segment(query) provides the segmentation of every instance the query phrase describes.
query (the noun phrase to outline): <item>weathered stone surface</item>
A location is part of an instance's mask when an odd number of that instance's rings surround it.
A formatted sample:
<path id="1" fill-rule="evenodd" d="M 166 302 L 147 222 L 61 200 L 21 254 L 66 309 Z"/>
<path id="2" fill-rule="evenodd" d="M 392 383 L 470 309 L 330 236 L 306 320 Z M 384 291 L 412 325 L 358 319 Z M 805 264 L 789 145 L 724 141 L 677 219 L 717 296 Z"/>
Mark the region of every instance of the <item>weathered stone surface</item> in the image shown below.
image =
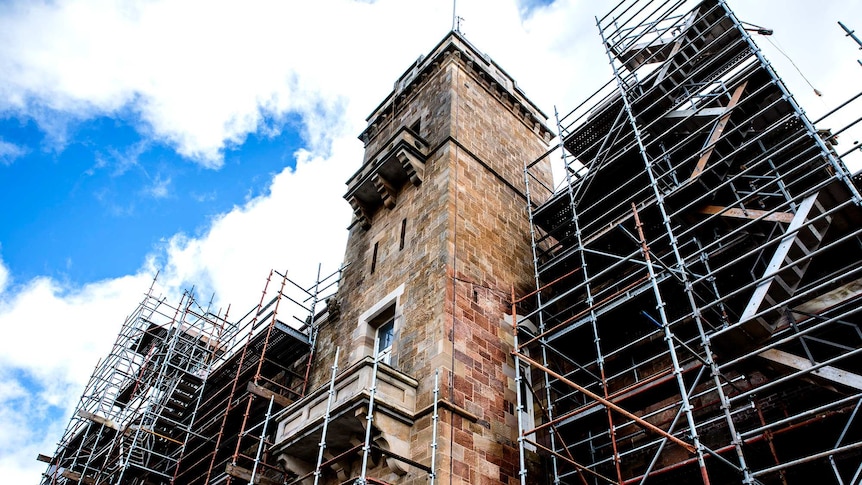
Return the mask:
<path id="1" fill-rule="evenodd" d="M 522 167 L 546 152 L 548 132 L 537 120 L 545 117 L 528 102 L 503 72 L 453 34 L 428 57 L 404 76 L 413 76 L 407 86 L 392 94 L 369 118 L 369 127 L 361 137 L 366 144 L 366 164 L 385 154 L 389 140 L 406 126 L 415 129 L 428 146 L 420 184 L 407 183 L 386 198 L 398 201 L 387 209 L 361 214 L 351 227 L 345 257 L 346 267 L 338 294 L 340 314 L 320 329 L 311 388 L 327 385 L 336 347 L 341 347 L 342 368 L 371 354 L 374 342 L 364 318 L 389 295 L 397 306 L 391 366 L 418 381 L 415 397 L 416 412 L 433 405 L 434 372 L 440 371 L 440 399 L 454 407 L 439 410 L 437 465 L 437 479 L 454 483 L 517 483 L 517 430 L 508 424 L 513 422 L 514 381 L 511 324 L 505 315 L 512 286 L 521 293 L 532 288 L 532 264 Z M 407 458 L 420 463 L 430 464 L 433 421 L 428 413 L 416 416 L 405 439 Z M 379 462 L 369 474 L 393 483 L 427 483 L 427 473 L 406 465 L 396 474 Z M 546 182 L 550 182 L 550 168 L 545 164 Z"/>

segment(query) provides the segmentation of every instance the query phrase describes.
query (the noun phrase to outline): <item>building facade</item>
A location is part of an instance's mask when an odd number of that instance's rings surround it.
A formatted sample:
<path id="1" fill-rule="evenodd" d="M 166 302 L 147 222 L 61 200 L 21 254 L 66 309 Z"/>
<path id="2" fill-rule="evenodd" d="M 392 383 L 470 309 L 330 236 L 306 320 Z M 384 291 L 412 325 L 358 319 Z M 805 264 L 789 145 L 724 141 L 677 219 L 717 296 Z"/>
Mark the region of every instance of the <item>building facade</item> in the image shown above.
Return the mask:
<path id="1" fill-rule="evenodd" d="M 859 147 L 839 148 L 834 132 L 815 129 L 752 39 L 770 32 L 739 21 L 723 0 L 680 2 L 623 0 L 598 23 L 614 79 L 557 122 L 557 147 L 541 113 L 502 69 L 455 31 L 411 65 L 367 120 L 364 156 L 343 197 L 354 210 L 342 269 L 306 287 L 272 271 L 258 306 L 239 318 L 201 307 L 189 293 L 174 307 L 151 292 L 123 326 L 111 354 L 96 369 L 54 457 L 40 456 L 48 465 L 43 484 L 133 484 L 518 484 L 741 483 L 745 484 L 858 483 L 862 468 L 862 226 L 859 174 L 852 176 L 843 161 Z M 563 153 L 565 184 L 553 186 L 548 153 Z"/>
<path id="2" fill-rule="evenodd" d="M 327 400 L 326 385 L 338 348 L 338 374 L 326 437 L 326 457 L 344 456 L 330 461 L 323 474 L 338 483 L 365 473 L 389 483 L 426 483 L 430 471 L 410 463 L 429 465 L 436 446 L 435 472 L 439 480 L 450 483 L 506 483 L 517 480 L 518 466 L 515 377 L 511 356 L 513 332 L 508 303 L 513 286 L 520 293 L 534 286 L 523 165 L 544 155 L 551 137 L 543 116 L 501 68 L 473 47 L 455 31 L 400 76 L 391 95 L 368 117 L 368 127 L 360 136 L 366 147 L 363 165 L 349 181 L 345 198 L 354 209 L 338 296 L 329 303 L 339 311 L 321 321 L 312 384 L 320 390 L 294 405 L 280 421 L 274 449 L 291 472 L 299 477 L 315 470 Z M 374 465 L 363 464 L 362 453 L 368 415 L 370 380 L 376 376 L 376 390 L 371 418 Z M 550 183 L 548 160 L 541 162 L 542 177 Z"/>
<path id="3" fill-rule="evenodd" d="M 359 170 L 348 180 L 345 198 L 354 211 L 342 270 L 303 289 L 295 299 L 284 296 L 294 283 L 278 271 L 270 274 L 259 305 L 240 318 L 198 311 L 191 295 L 174 308 L 150 292 L 137 312 L 127 321 L 109 358 L 97 370 L 54 457 L 39 456 L 49 464 L 43 483 L 343 483 L 354 479 L 364 483 L 516 483 L 519 469 L 516 376 L 512 358 L 514 327 L 507 315 L 512 291 L 522 293 L 535 286 L 523 166 L 530 160 L 543 182 L 550 183 L 550 166 L 545 157 L 551 135 L 543 113 L 523 95 L 513 78 L 454 31 L 396 80 L 393 91 L 368 118 L 368 127 L 360 136 L 366 151 Z M 287 305 L 299 303 L 309 317 L 291 322 Z"/>

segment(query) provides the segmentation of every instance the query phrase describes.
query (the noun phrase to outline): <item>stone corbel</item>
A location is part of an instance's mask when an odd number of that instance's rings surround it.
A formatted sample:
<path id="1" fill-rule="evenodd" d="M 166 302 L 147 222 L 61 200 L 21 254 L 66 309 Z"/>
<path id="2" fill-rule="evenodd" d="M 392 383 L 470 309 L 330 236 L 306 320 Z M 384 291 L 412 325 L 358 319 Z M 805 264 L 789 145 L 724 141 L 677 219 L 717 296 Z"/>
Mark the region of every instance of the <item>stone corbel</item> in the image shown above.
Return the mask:
<path id="1" fill-rule="evenodd" d="M 421 184 L 424 177 L 424 173 L 425 163 L 415 158 L 408 150 L 401 148 L 395 155 L 410 179 L 414 186 L 418 186 Z"/>
<path id="2" fill-rule="evenodd" d="M 409 428 L 401 422 L 380 413 L 375 419 L 375 425 L 381 432 L 375 442 L 380 448 L 391 452 L 399 456 L 405 457 L 409 456 Z M 405 464 L 397 459 L 392 457 L 386 456 L 385 458 L 387 467 L 393 472 L 399 475 L 405 475 L 408 471 Z"/>
<path id="3" fill-rule="evenodd" d="M 367 212 L 365 208 L 358 199 L 354 196 L 352 196 L 349 201 L 355 215 L 355 216 L 362 228 L 367 230 L 371 225 L 370 219 Z"/>
<path id="4" fill-rule="evenodd" d="M 409 440 L 410 428 L 403 423 L 385 414 L 375 412 L 373 419 L 372 442 L 378 447 L 399 456 L 405 457 L 409 456 Z M 387 467 L 390 471 L 400 476 L 405 475 L 408 471 L 405 464 L 396 458 L 384 455 L 384 459 Z M 356 411 L 355 415 L 364 428 L 367 424 L 367 407 L 361 407 Z"/>
<path id="5" fill-rule="evenodd" d="M 284 453 L 277 456 L 277 461 L 287 473 L 297 477 L 308 475 L 313 472 L 315 467 L 309 463 Z M 312 485 L 314 481 L 313 474 L 299 482 L 302 485 Z"/>
<path id="6" fill-rule="evenodd" d="M 336 456 L 332 454 L 328 449 L 324 453 L 324 460 L 330 463 L 329 467 L 336 475 L 339 483 L 344 483 L 349 479 L 350 465 L 348 462 L 345 467 L 345 463 L 339 463 L 339 461 L 332 461 Z"/>
<path id="7" fill-rule="evenodd" d="M 383 204 L 387 209 L 391 209 L 395 207 L 396 203 L 396 190 L 390 183 L 379 174 L 374 174 L 371 180 L 380 196 Z"/>
<path id="8" fill-rule="evenodd" d="M 524 108 L 519 102 L 515 101 L 513 103 L 513 108 L 514 114 L 518 117 L 522 119 L 525 119 L 525 115 L 526 113 Z"/>

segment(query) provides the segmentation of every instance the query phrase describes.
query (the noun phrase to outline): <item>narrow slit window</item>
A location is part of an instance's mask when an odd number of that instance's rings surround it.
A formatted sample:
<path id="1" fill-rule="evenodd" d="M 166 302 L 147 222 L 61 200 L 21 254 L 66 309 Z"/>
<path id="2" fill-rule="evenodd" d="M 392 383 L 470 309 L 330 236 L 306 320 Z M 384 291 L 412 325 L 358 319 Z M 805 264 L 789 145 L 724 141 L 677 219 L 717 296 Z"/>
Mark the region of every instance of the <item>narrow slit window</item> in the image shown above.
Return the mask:
<path id="1" fill-rule="evenodd" d="M 378 248 L 378 244 L 379 243 L 375 242 L 373 249 L 371 264 L 370 271 L 372 274 L 375 272 L 377 260 Z"/>
<path id="2" fill-rule="evenodd" d="M 399 246 L 399 250 L 403 250 L 405 245 L 405 240 L 406 230 L 407 218 L 403 219 L 401 224 Z"/>

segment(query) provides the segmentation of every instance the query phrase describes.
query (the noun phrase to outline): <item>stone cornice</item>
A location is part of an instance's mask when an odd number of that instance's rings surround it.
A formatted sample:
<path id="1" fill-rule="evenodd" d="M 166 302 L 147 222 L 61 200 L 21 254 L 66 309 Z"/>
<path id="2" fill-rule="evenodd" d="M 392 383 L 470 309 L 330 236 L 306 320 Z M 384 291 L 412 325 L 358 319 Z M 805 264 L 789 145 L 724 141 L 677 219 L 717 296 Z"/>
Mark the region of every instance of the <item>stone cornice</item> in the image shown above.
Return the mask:
<path id="1" fill-rule="evenodd" d="M 421 58 L 414 63 L 396 83 L 395 89 L 374 111 L 367 119 L 369 124 L 359 137 L 366 145 L 407 106 L 411 104 L 412 99 L 426 82 L 449 62 L 459 62 L 466 72 L 479 84 L 543 140 L 548 140 L 554 136 L 545 124 L 546 115 L 525 96 L 513 79 L 488 58 L 482 54 L 457 33 L 452 32 L 437 46 L 427 58 Z"/>

